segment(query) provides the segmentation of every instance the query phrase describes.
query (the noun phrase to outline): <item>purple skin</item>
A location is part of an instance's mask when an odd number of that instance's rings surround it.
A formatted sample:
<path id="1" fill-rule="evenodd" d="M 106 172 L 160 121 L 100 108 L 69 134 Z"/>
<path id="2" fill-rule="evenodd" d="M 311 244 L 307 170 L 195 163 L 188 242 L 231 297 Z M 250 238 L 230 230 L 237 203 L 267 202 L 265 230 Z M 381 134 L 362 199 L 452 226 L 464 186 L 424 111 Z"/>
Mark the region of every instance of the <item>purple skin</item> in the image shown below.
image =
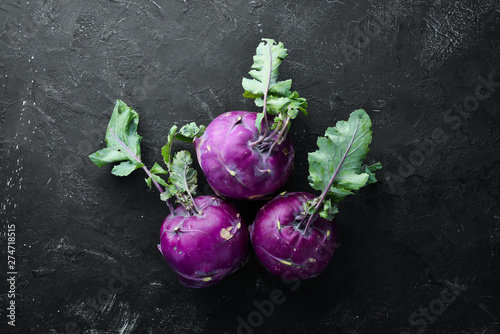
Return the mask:
<path id="1" fill-rule="evenodd" d="M 306 279 L 317 276 L 324 270 L 331 259 L 335 248 L 337 236 L 334 221 L 328 221 L 319 217 L 312 222 L 307 231 L 299 228 L 301 217 L 302 205 L 309 199 L 313 199 L 317 196 L 303 192 L 292 192 L 277 196 L 261 208 L 256 216 L 254 224 L 249 227 L 251 241 L 257 257 L 267 270 L 273 274 L 287 280 Z"/>
<path id="2" fill-rule="evenodd" d="M 260 145 L 251 145 L 259 139 L 259 132 L 255 125 L 257 113 L 245 111 L 231 111 L 220 115 L 211 122 L 202 136 L 194 141 L 199 163 L 212 189 L 219 195 L 226 198 L 254 200 L 263 198 L 275 192 L 285 185 L 293 170 L 294 149 L 288 136 L 281 144 L 275 146 L 271 154 L 269 154 L 269 142 L 264 142 L 268 149 Z M 272 122 L 268 121 L 270 127 Z"/>
<path id="3" fill-rule="evenodd" d="M 235 271 L 247 262 L 249 253 L 249 237 L 247 227 L 237 210 L 228 202 L 214 196 L 200 196 L 194 200 L 201 213 L 200 215 L 191 215 L 182 206 L 178 206 L 173 213 L 167 216 L 161 227 L 160 243 L 158 247 L 170 266 L 177 273 L 180 283 L 187 287 L 196 288 L 206 287 L 214 284 Z"/>

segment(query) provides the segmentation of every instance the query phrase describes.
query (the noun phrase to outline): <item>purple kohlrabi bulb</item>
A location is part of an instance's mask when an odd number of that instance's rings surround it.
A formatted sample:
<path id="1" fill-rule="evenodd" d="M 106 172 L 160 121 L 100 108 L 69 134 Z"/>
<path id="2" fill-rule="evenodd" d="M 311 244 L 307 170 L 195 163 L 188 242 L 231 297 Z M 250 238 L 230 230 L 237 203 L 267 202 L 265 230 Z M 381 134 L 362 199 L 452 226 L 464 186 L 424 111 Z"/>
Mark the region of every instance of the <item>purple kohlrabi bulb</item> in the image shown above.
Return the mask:
<path id="1" fill-rule="evenodd" d="M 251 145 L 259 139 L 259 131 L 255 125 L 257 113 L 245 111 L 231 111 L 220 115 L 211 122 L 202 136 L 194 140 L 199 163 L 212 189 L 219 195 L 226 198 L 243 199 L 261 199 L 275 192 L 285 185 L 293 170 L 294 151 L 291 141 L 288 136 L 279 144 L 275 146 L 270 154 L 271 143 L 276 136 L 256 145 Z M 272 122 L 267 120 L 270 127 Z M 273 132 L 270 128 L 268 134 Z M 263 120 L 263 128 L 265 124 Z"/>
<path id="2" fill-rule="evenodd" d="M 201 214 L 192 215 L 182 206 L 178 206 L 173 213 L 167 216 L 161 227 L 160 243 L 158 247 L 168 263 L 177 274 L 180 281 L 184 286 L 196 288 L 206 287 L 214 284 L 235 271 L 247 262 L 249 253 L 249 238 L 247 226 L 238 212 L 230 203 L 215 196 L 201 196 L 194 199 Z"/>
<path id="3" fill-rule="evenodd" d="M 254 224 L 249 227 L 252 245 L 259 260 L 269 272 L 286 280 L 299 279 L 305 279 L 317 276 L 323 271 L 331 259 L 336 245 L 336 231 L 334 222 L 318 217 L 312 222 L 307 230 L 301 225 L 303 205 L 307 200 L 314 199 L 314 195 L 303 192 L 295 192 L 279 195 L 262 207 L 257 213 Z"/>

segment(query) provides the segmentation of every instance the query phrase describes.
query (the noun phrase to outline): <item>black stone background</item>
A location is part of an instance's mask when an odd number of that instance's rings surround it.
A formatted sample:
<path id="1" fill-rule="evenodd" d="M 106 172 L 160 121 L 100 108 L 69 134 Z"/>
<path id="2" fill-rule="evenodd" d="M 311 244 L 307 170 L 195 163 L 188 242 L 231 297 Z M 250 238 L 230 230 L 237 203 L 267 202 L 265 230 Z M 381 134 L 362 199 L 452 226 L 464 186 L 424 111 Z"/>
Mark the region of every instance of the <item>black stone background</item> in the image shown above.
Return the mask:
<path id="1" fill-rule="evenodd" d="M 497 0 L 463 1 L 336 1 L 157 0 L 35 1 L 0 0 L 0 108 L 2 275 L 7 272 L 7 224 L 16 224 L 16 327 L 6 326 L 7 288 L 4 278 L 0 297 L 2 333 L 478 333 L 500 333 L 500 147 L 500 57 L 500 4 Z M 293 78 L 293 88 L 309 100 L 309 116 L 298 116 L 290 133 L 296 148 L 296 171 L 285 190 L 310 191 L 307 181 L 307 153 L 316 149 L 315 138 L 357 108 L 365 108 L 373 120 L 373 141 L 367 162 L 381 161 L 380 181 L 342 202 L 337 218 L 340 245 L 327 269 L 320 277 L 294 284 L 270 276 L 253 256 L 243 268 L 210 289 L 183 288 L 156 248 L 161 224 L 168 211 L 154 190 L 148 193 L 141 170 L 126 178 L 111 176 L 109 166 L 98 169 L 86 156 L 103 146 L 103 136 L 116 98 L 122 99 L 140 113 L 139 133 L 143 136 L 143 160 L 150 165 L 159 160 L 168 127 L 193 121 L 206 125 L 216 116 L 228 110 L 257 110 L 251 101 L 242 98 L 241 78 L 248 75 L 255 49 L 262 36 L 282 41 L 290 51 L 280 70 L 280 79 Z M 263 315 L 255 305 L 269 299 L 276 288 L 283 293 L 284 302 Z M 249 223 L 262 203 L 236 203 Z M 472 112 L 460 113 L 450 107 L 464 104 L 464 98 Z M 212 193 L 200 173 L 200 194 Z M 494 82 L 488 91 L 480 79 Z"/>

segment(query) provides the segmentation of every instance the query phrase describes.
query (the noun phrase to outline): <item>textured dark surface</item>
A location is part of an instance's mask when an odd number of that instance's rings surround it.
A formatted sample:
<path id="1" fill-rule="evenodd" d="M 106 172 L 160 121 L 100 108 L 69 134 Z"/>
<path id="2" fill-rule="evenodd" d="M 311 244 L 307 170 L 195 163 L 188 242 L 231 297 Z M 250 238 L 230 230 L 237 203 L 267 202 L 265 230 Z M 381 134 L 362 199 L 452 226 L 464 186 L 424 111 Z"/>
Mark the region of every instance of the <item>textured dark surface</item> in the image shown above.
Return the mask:
<path id="1" fill-rule="evenodd" d="M 0 323 L 10 333 L 382 333 L 499 333 L 500 315 L 500 5 L 498 0 L 460 1 L 332 1 L 159 0 L 35 1 L 0 0 L 0 194 L 2 277 L 7 273 L 7 223 L 16 225 L 16 327 L 7 326 L 8 286 L 2 278 Z M 149 165 L 158 160 L 169 126 L 194 121 L 205 125 L 222 112 L 232 110 L 256 110 L 251 101 L 242 98 L 241 78 L 247 75 L 256 46 L 262 36 L 282 41 L 290 52 L 280 71 L 280 78 L 293 78 L 293 88 L 309 100 L 309 116 L 299 116 L 290 130 L 297 154 L 296 170 L 287 190 L 311 191 L 306 181 L 307 153 L 315 149 L 315 137 L 357 108 L 364 107 L 373 119 L 374 140 L 367 160 L 384 164 L 378 183 L 343 201 L 337 218 L 340 245 L 325 272 L 317 278 L 295 284 L 282 282 L 265 271 L 254 257 L 242 269 L 209 289 L 183 289 L 156 248 L 161 224 L 168 211 L 154 191 L 148 192 L 140 170 L 124 179 L 112 176 L 108 167 L 98 169 L 86 156 L 103 146 L 104 131 L 116 99 L 121 98 L 141 114 L 139 131 L 143 137 L 143 158 Z M 261 203 L 238 203 L 249 223 Z M 256 305 L 280 293 L 279 304 L 260 312 Z M 201 178 L 200 193 L 212 193 Z M 451 107 L 465 104 L 473 111 Z M 488 91 L 483 81 L 492 81 Z"/>

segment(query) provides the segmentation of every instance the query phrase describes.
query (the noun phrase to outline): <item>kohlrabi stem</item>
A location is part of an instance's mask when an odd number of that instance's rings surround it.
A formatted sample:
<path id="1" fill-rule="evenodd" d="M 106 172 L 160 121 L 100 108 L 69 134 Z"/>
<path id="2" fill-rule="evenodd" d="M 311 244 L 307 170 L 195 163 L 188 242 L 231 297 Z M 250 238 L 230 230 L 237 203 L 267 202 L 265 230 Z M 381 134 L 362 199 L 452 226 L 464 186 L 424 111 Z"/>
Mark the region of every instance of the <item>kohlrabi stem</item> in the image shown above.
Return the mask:
<path id="1" fill-rule="evenodd" d="M 274 138 L 278 132 L 281 128 L 282 122 L 282 120 L 279 120 L 277 125 L 273 131 L 268 135 L 268 138 Z"/>
<path id="2" fill-rule="evenodd" d="M 187 182 L 186 178 L 184 178 L 184 182 L 186 190 L 187 193 L 195 210 L 195 211 L 198 215 L 200 212 L 199 208 L 198 208 L 190 191 Z M 186 164 L 185 169 L 185 174 L 187 174 L 187 171 L 188 167 Z"/>
<path id="3" fill-rule="evenodd" d="M 335 171 L 331 179 L 328 184 L 324 189 L 318 200 L 317 204 L 315 205 L 313 213 L 310 215 L 304 230 L 304 234 L 307 231 L 311 223 L 315 218 L 318 211 L 323 204 L 323 202 L 331 187 L 341 167 L 347 156 L 348 152 L 349 152 L 354 141 L 358 130 L 358 126 L 356 126 L 356 129 L 352 137 L 350 142 L 337 166 Z"/>
<path id="4" fill-rule="evenodd" d="M 281 128 L 280 131 L 274 140 L 273 143 L 270 148 L 269 151 L 268 155 L 271 155 L 276 145 L 280 144 L 282 141 L 283 135 L 288 128 L 288 124 L 290 120 L 290 117 L 288 116 L 285 121 L 284 123 L 280 123 Z"/>
<path id="5" fill-rule="evenodd" d="M 263 142 L 266 138 L 266 136 L 262 135 L 260 135 L 258 139 L 256 141 L 249 143 L 250 147 L 253 147 Z"/>
<path id="6" fill-rule="evenodd" d="M 278 123 L 278 125 L 270 134 L 264 135 L 260 135 L 258 139 L 254 142 L 252 142 L 251 141 L 250 146 L 253 147 L 264 142 L 270 142 L 272 139 L 276 134 L 279 129 L 280 125 Z"/>
<path id="7" fill-rule="evenodd" d="M 280 144 L 285 140 L 288 135 L 288 134 L 290 127 L 287 125 L 284 135 L 280 138 L 278 144 Z"/>
<path id="8" fill-rule="evenodd" d="M 135 155 L 125 143 L 121 140 L 119 138 L 113 130 L 108 126 L 109 131 L 111 132 L 113 136 L 128 153 L 138 162 L 142 164 L 144 163 L 140 160 L 140 158 Z M 152 174 L 148 168 L 144 165 L 142 167 L 142 168 L 146 173 L 160 193 L 160 194 L 164 192 L 163 188 L 161 186 L 157 181 L 152 178 Z M 171 213 L 175 212 L 174 211 L 173 207 L 169 200 L 166 200 L 166 203 Z"/>
<path id="9" fill-rule="evenodd" d="M 192 215 L 195 215 L 200 213 L 198 208 L 195 206 L 194 201 L 191 196 L 186 195 L 186 193 L 182 193 L 175 195 L 177 199 L 177 200 L 184 208 L 187 211 Z M 190 204 L 189 206 L 190 198 L 193 205 L 191 206 Z"/>
<path id="10" fill-rule="evenodd" d="M 143 166 L 142 169 L 145 171 L 149 178 L 151 178 L 151 179 L 153 183 L 160 193 L 160 194 L 164 193 L 164 191 L 160 184 L 152 177 L 152 174 L 147 167 Z M 168 199 L 166 200 L 165 200 L 170 212 L 173 214 L 174 213 L 174 209 L 170 201 Z"/>

